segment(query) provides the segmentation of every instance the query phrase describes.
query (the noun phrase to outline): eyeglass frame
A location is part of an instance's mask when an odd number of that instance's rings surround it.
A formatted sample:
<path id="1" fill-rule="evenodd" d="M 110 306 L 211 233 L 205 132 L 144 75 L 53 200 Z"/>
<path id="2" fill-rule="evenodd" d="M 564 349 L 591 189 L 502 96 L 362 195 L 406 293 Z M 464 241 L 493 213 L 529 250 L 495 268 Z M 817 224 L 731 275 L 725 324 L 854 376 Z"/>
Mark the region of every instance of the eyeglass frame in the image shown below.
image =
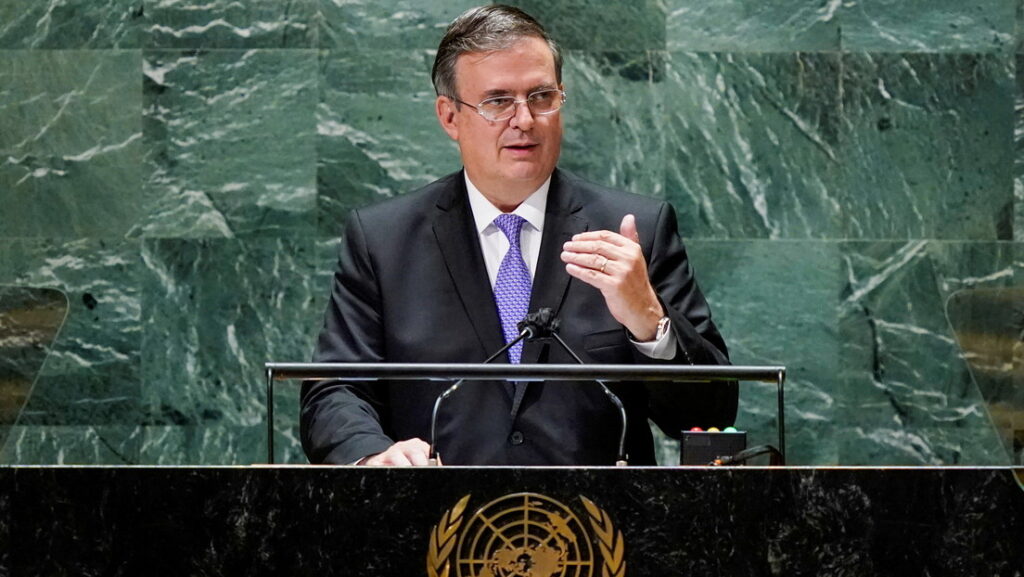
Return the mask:
<path id="1" fill-rule="evenodd" d="M 509 98 L 509 96 L 497 96 L 486 98 L 478 103 L 477 105 L 473 105 L 454 96 L 449 97 L 455 102 L 467 106 L 471 108 L 484 119 L 490 122 L 500 122 L 508 120 L 515 117 L 518 111 L 518 106 L 525 103 L 531 115 L 542 116 L 547 116 L 559 112 L 567 101 L 567 97 L 564 90 L 557 88 L 546 88 L 541 90 L 537 90 L 528 94 L 526 98 L 522 100 L 517 100 L 513 99 L 511 109 L 512 113 L 508 116 L 503 118 L 489 118 L 479 107 L 489 101 L 504 98 Z M 534 112 L 529 104 L 530 100 L 534 95 L 549 92 L 556 92 L 560 94 L 561 100 L 557 108 L 546 112 Z"/>

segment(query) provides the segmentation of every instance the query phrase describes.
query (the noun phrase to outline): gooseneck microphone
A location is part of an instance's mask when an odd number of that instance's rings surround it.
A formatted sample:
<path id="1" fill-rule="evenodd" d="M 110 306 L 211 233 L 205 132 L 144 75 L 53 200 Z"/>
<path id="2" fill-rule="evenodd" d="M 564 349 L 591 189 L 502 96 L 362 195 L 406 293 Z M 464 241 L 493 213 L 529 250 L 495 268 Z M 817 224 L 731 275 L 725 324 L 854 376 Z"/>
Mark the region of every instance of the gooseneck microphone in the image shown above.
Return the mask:
<path id="1" fill-rule="evenodd" d="M 530 336 L 529 340 L 551 337 L 579 364 L 586 364 L 558 334 L 559 323 L 551 308 L 540 308 L 536 313 L 530 314 L 516 326 L 522 331 L 531 331 L 537 336 Z M 615 407 L 619 410 L 621 418 L 621 429 L 616 466 L 624 466 L 628 464 L 625 446 L 627 431 L 627 415 L 624 406 L 618 396 L 613 393 L 602 379 L 594 379 Z"/>
<path id="2" fill-rule="evenodd" d="M 531 341 L 543 338 L 554 338 L 565 351 L 579 364 L 586 364 L 557 333 L 560 323 L 551 308 L 545 307 L 533 313 L 528 314 L 517 326 L 520 332 L 516 339 L 508 343 L 484 361 L 483 364 L 489 364 L 513 346 L 523 340 Z M 461 386 L 465 379 L 459 379 L 436 398 L 432 413 L 430 431 L 430 448 L 428 465 L 435 466 L 440 464 L 439 453 L 436 448 L 436 429 L 439 411 L 442 404 Z M 628 420 L 624 406 L 618 396 L 611 391 L 603 380 L 595 379 L 595 381 L 619 412 L 621 417 L 621 429 L 616 466 L 626 466 L 628 462 L 625 447 Z"/>
<path id="3" fill-rule="evenodd" d="M 452 385 L 436 398 L 432 411 L 430 431 L 430 449 L 428 457 L 428 466 L 436 466 L 440 464 L 439 455 L 436 449 L 436 433 L 437 417 L 441 404 L 459 388 L 466 379 L 460 379 Z M 539 329 L 534 325 L 524 327 L 525 319 L 516 326 L 520 331 L 519 335 L 485 360 L 482 364 L 488 364 L 503 354 L 516 344 L 525 339 L 532 340 Z M 549 313 L 551 309 L 546 309 Z M 530 314 L 525 318 L 530 318 Z"/>

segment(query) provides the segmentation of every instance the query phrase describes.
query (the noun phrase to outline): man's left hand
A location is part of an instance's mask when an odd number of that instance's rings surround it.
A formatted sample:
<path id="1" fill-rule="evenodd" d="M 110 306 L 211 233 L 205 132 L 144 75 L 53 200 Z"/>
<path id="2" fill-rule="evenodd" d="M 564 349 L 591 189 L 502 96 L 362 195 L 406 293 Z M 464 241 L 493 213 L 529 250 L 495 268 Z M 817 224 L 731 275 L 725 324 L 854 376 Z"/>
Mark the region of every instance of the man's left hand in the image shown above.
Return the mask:
<path id="1" fill-rule="evenodd" d="M 664 315 L 664 311 L 650 283 L 645 262 L 640 245 L 634 215 L 628 214 L 622 220 L 619 233 L 603 230 L 580 233 L 564 244 L 561 259 L 565 262 L 568 274 L 600 290 L 613 317 L 626 327 L 639 342 L 654 340 L 658 323 Z"/>

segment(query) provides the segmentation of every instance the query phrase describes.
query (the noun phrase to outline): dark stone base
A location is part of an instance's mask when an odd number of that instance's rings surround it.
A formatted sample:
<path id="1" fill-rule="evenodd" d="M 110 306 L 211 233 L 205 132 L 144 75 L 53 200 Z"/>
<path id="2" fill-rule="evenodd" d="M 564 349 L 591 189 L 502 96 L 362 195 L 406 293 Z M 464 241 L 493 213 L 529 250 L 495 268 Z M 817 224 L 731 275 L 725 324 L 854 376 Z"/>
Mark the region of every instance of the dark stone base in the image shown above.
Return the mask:
<path id="1" fill-rule="evenodd" d="M 94 576 L 105 575 L 148 576 L 281 575 L 424 576 L 432 530 L 463 496 L 471 495 L 459 530 L 468 531 L 470 517 L 484 504 L 511 493 L 534 492 L 563 503 L 588 525 L 588 512 L 578 497 L 585 496 L 605 512 L 625 544 L 626 575 L 635 576 L 889 575 L 1020 576 L 1024 570 L 1024 494 L 1011 469 L 562 469 L 445 468 L 441 469 L 301 468 L 0 468 L 0 575 Z M 595 559 L 602 556 L 594 540 Z"/>

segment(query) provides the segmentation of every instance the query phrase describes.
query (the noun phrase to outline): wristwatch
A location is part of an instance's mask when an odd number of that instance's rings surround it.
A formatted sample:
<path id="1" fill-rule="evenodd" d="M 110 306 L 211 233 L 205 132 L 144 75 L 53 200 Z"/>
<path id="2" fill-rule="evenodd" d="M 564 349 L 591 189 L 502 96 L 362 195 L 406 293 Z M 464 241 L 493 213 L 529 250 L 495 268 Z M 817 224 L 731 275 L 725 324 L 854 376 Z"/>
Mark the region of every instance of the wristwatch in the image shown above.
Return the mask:
<path id="1" fill-rule="evenodd" d="M 654 340 L 657 341 L 661 340 L 665 336 L 666 336 L 671 328 L 671 322 L 669 316 L 663 316 L 659 321 L 657 327 L 655 338 Z"/>

